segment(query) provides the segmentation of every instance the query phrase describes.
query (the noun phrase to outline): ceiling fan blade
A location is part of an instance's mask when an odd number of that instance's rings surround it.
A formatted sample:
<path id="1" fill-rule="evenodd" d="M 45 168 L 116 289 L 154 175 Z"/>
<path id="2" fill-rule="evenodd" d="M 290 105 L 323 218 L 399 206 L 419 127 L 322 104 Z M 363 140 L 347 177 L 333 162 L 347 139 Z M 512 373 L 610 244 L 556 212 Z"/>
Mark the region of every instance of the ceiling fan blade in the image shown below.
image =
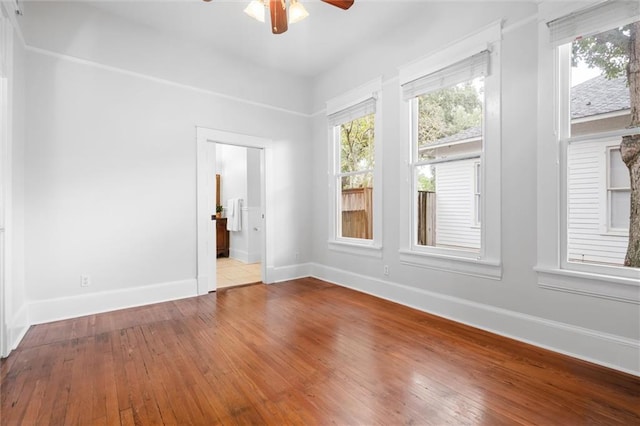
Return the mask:
<path id="1" fill-rule="evenodd" d="M 350 8 L 354 3 L 354 0 L 321 0 L 324 2 L 340 8 L 346 10 Z"/>
<path id="2" fill-rule="evenodd" d="M 288 22 L 287 17 L 286 4 L 284 0 L 269 0 L 269 8 L 271 20 L 272 34 L 280 34 L 286 32 L 288 28 Z"/>

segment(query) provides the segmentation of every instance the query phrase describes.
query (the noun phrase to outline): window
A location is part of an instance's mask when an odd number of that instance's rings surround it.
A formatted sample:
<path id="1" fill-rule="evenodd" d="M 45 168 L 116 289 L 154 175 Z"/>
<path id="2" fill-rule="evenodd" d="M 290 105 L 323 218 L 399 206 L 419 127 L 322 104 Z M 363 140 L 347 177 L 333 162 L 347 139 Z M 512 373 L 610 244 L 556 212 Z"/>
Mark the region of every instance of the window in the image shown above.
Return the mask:
<path id="1" fill-rule="evenodd" d="M 486 28 L 440 52 L 400 69 L 400 81 L 407 119 L 406 154 L 408 161 L 407 191 L 402 201 L 408 224 L 402 230 L 405 239 L 400 250 L 402 263 L 498 279 L 501 277 L 500 252 L 500 70 L 499 58 L 501 27 L 497 24 Z"/>
<path id="2" fill-rule="evenodd" d="M 563 80 L 559 85 L 562 91 L 559 95 L 560 111 L 565 111 L 560 118 L 560 145 L 566 159 L 565 174 L 566 208 L 568 212 L 565 225 L 567 234 L 566 261 L 569 268 L 582 264 L 620 266 L 624 264 L 629 234 L 630 198 L 629 169 L 621 160 L 620 149 L 623 134 L 640 133 L 640 127 L 633 130 L 626 129 L 631 122 L 629 88 L 627 82 L 626 68 L 629 61 L 629 54 L 624 48 L 629 42 L 631 25 L 640 25 L 640 21 L 623 25 L 606 26 L 581 34 L 576 34 L 577 39 L 558 45 L 559 64 L 558 77 Z"/>
<path id="3" fill-rule="evenodd" d="M 608 147 L 606 152 L 607 154 L 607 179 L 606 196 L 607 210 L 606 215 L 607 221 L 606 225 L 608 231 L 616 231 L 624 233 L 628 233 L 630 223 L 629 219 L 630 205 L 630 181 L 628 169 L 621 159 L 621 154 L 619 146 L 617 147 Z"/>
<path id="4" fill-rule="evenodd" d="M 331 172 L 331 181 L 330 185 L 332 194 L 330 246 L 338 250 L 362 253 L 370 248 L 375 252 L 379 251 L 380 227 L 380 192 L 377 186 L 379 181 L 377 177 L 380 169 L 379 146 L 379 118 L 378 107 L 381 82 L 375 81 L 328 103 L 330 136 L 332 148 Z"/>
<path id="5" fill-rule="evenodd" d="M 628 47 L 634 34 L 630 26 L 640 26 L 640 2 L 608 1 L 586 8 L 578 4 L 570 7 L 579 9 L 557 13 L 553 5 L 541 8 L 541 14 L 548 14 L 546 28 L 541 27 L 541 32 L 548 35 L 550 43 L 541 42 L 539 58 L 550 71 L 540 73 L 539 140 L 538 162 L 539 170 L 538 203 L 539 207 L 538 268 L 540 285 L 547 288 L 628 301 L 638 302 L 639 268 L 623 267 L 629 239 L 630 196 L 629 171 L 621 158 L 621 142 L 625 136 L 640 134 L 640 127 L 630 127 L 630 96 L 626 72 L 630 57 Z"/>
<path id="6" fill-rule="evenodd" d="M 475 163 L 480 170 L 480 161 L 475 161 L 481 157 L 483 138 L 482 124 L 484 105 L 484 77 L 480 76 L 448 87 L 419 95 L 410 100 L 415 124 L 412 130 L 412 150 L 416 152 L 412 165 L 414 170 L 416 194 L 414 194 L 416 216 L 414 220 L 416 244 L 476 252 L 480 251 L 480 229 L 476 226 L 480 208 L 472 200 L 479 191 L 475 173 Z M 480 54 L 484 59 L 472 58 L 466 66 L 473 67 L 473 61 L 481 61 L 485 64 L 477 70 L 477 74 L 486 74 L 488 52 Z"/>
<path id="7" fill-rule="evenodd" d="M 355 238 L 369 240 L 373 240 L 373 222 L 372 199 L 374 182 L 373 178 L 375 143 L 375 113 L 370 113 L 334 127 L 334 138 L 339 148 L 339 162 L 336 175 L 336 187 L 340 189 L 337 201 L 339 218 L 338 223 L 337 236 L 344 238 Z"/>

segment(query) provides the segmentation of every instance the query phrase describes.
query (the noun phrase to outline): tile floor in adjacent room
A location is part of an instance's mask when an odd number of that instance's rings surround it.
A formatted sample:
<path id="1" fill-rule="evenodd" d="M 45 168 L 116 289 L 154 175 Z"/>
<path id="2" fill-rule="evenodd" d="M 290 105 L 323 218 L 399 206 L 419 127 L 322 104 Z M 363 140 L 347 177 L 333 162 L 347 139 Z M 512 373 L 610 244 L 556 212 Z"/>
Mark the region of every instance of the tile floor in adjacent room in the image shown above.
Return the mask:
<path id="1" fill-rule="evenodd" d="M 259 263 L 247 264 L 235 259 L 229 258 L 217 258 L 217 289 L 252 283 L 261 282 L 261 264 Z"/>

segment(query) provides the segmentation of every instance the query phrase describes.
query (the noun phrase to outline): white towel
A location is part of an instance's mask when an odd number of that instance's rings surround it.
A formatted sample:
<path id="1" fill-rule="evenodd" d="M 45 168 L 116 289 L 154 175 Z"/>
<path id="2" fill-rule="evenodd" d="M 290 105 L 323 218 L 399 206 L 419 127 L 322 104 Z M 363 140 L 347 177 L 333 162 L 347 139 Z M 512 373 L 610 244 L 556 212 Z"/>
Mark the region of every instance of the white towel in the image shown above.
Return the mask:
<path id="1" fill-rule="evenodd" d="M 227 209 L 227 230 L 232 231 L 241 231 L 241 219 L 242 207 L 241 209 L 242 199 L 240 198 L 232 198 L 227 201 L 228 204 Z"/>

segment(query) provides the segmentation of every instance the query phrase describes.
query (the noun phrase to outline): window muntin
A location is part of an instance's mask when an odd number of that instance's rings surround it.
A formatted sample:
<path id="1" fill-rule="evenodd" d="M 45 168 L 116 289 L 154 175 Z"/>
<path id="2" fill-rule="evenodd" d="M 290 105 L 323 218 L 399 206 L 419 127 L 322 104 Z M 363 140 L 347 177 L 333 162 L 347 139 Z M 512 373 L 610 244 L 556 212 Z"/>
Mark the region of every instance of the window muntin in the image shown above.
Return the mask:
<path id="1" fill-rule="evenodd" d="M 420 95 L 411 100 L 414 123 L 412 142 L 414 155 L 412 160 L 414 196 L 414 244 L 419 247 L 428 246 L 479 253 L 481 248 L 480 211 L 480 185 L 481 163 L 480 158 L 483 147 L 484 79 L 482 76 Z"/>
<path id="2" fill-rule="evenodd" d="M 621 133 L 629 134 L 630 112 L 630 98 L 624 70 L 625 53 L 613 51 L 603 62 L 600 42 L 614 37 L 629 36 L 628 26 L 616 26 L 559 46 L 560 69 L 558 75 L 560 79 L 559 86 L 565 90 L 560 95 L 560 146 L 563 151 L 565 173 L 566 211 L 565 227 L 566 239 L 563 257 L 566 268 L 599 267 L 622 267 L 628 242 L 630 207 L 629 171 L 620 158 Z M 607 67 L 607 63 L 618 63 L 618 70 Z"/>

